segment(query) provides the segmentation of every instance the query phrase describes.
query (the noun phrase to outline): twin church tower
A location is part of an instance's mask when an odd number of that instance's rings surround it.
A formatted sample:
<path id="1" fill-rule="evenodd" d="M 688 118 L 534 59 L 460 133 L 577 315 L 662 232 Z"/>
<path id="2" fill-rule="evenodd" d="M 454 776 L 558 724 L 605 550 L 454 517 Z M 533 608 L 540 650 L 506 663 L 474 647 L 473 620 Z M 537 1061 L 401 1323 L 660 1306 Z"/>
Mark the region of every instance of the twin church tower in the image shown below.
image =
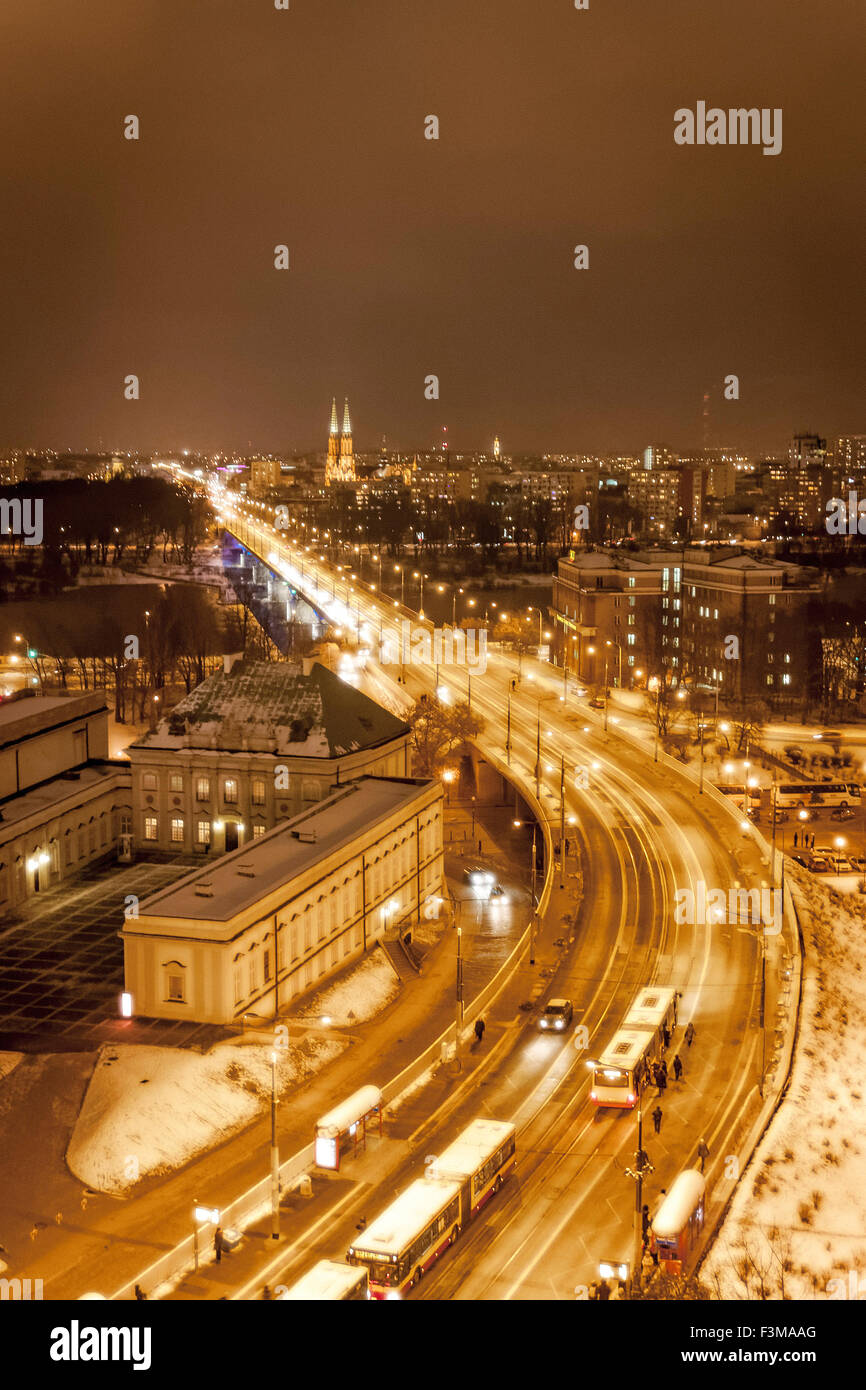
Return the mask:
<path id="1" fill-rule="evenodd" d="M 356 475 L 351 426 L 347 399 L 344 406 L 342 431 L 338 430 L 336 400 L 332 399 L 331 413 L 325 481 L 326 485 L 341 482 L 356 482 Z"/>

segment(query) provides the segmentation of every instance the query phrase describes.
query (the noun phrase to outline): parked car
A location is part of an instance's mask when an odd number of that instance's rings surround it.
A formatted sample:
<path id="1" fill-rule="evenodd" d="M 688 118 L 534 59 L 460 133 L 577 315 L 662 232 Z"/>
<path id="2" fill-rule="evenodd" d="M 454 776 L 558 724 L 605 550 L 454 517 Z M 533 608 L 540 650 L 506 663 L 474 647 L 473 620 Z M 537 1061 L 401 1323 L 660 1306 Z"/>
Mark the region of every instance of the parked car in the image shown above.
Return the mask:
<path id="1" fill-rule="evenodd" d="M 603 709 L 605 705 L 604 699 L 600 697 L 593 697 L 588 701 L 589 707 L 596 709 Z"/>
<path id="2" fill-rule="evenodd" d="M 572 1021 L 573 1013 L 573 1003 L 569 999 L 551 999 L 541 1015 L 538 1022 L 539 1029 L 543 1031 L 564 1031 Z"/>
<path id="3" fill-rule="evenodd" d="M 797 864 L 808 869 L 810 866 L 810 859 L 807 857 L 798 853 L 796 853 L 790 856 Z"/>
<path id="4" fill-rule="evenodd" d="M 831 867 L 828 860 L 820 856 L 813 854 L 810 859 L 808 866 L 809 870 L 814 873 L 827 873 L 831 871 Z"/>
<path id="5" fill-rule="evenodd" d="M 855 817 L 856 813 L 853 808 L 846 806 L 840 806 L 832 809 L 830 815 L 830 819 L 836 821 L 846 821 Z"/>

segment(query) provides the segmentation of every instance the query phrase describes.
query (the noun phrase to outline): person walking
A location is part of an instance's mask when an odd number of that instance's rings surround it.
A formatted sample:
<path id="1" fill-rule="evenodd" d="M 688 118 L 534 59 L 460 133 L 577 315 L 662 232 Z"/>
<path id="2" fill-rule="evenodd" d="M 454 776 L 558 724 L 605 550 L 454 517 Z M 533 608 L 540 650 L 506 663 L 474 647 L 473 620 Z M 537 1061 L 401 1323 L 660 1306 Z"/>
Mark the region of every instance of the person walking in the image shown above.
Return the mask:
<path id="1" fill-rule="evenodd" d="M 657 1078 L 657 1084 L 660 1094 L 664 1093 L 667 1083 L 667 1079 L 666 1070 L 659 1066 Z"/>
<path id="2" fill-rule="evenodd" d="M 220 1264 L 224 1245 L 223 1238 L 223 1234 L 221 1226 L 217 1226 L 214 1237 L 214 1247 L 216 1258 L 216 1263 Z"/>
<path id="3" fill-rule="evenodd" d="M 606 1279 L 603 1279 L 598 1287 L 597 1297 L 599 1301 L 608 1301 L 611 1296 L 611 1289 Z"/>
<path id="4" fill-rule="evenodd" d="M 485 1024 L 483 1018 L 478 1018 L 475 1023 L 474 1028 L 475 1037 L 478 1044 L 482 1042 L 485 1029 Z"/>
<path id="5" fill-rule="evenodd" d="M 699 1142 L 698 1149 L 698 1155 L 700 1158 L 700 1170 L 702 1174 L 704 1172 L 705 1162 L 709 1155 L 709 1150 L 704 1138 L 702 1137 Z"/>
<path id="6" fill-rule="evenodd" d="M 665 1051 L 669 1048 L 671 1039 L 671 1033 L 669 1028 L 665 1025 L 663 1029 L 663 1038 Z"/>
<path id="7" fill-rule="evenodd" d="M 663 1117 L 663 1112 L 660 1106 L 658 1104 L 652 1113 L 655 1133 L 659 1134 Z"/>
<path id="8" fill-rule="evenodd" d="M 794 846 L 795 850 L 798 846 L 798 835 L 795 830 L 793 841 Z"/>
<path id="9" fill-rule="evenodd" d="M 679 1054 L 676 1054 L 673 1060 L 673 1068 L 675 1080 L 679 1082 L 682 1076 L 683 1070 L 683 1066 Z"/>
<path id="10" fill-rule="evenodd" d="M 667 1073 L 668 1071 L 666 1059 L 662 1058 L 660 1062 L 660 1068 L 667 1081 Z"/>
<path id="11" fill-rule="evenodd" d="M 136 1301 L 147 1301 L 147 1294 L 142 1290 L 140 1285 L 135 1283 L 134 1293 Z"/>
<path id="12" fill-rule="evenodd" d="M 644 1203 L 642 1207 L 641 1217 L 642 1229 L 642 1241 L 643 1247 L 645 1250 L 649 1242 L 650 1217 L 648 1204 Z"/>
<path id="13" fill-rule="evenodd" d="M 598 1285 L 596 1281 L 592 1281 L 588 1288 L 588 1301 L 598 1301 Z"/>
<path id="14" fill-rule="evenodd" d="M 693 1023 L 690 1021 L 685 1031 L 685 1040 L 688 1047 L 690 1048 L 694 1039 L 695 1031 Z"/>
<path id="15" fill-rule="evenodd" d="M 611 1301 L 616 1300 L 621 1300 L 625 1298 L 624 1289 L 624 1285 L 622 1280 L 619 1280 L 611 1293 L 610 1298 Z"/>

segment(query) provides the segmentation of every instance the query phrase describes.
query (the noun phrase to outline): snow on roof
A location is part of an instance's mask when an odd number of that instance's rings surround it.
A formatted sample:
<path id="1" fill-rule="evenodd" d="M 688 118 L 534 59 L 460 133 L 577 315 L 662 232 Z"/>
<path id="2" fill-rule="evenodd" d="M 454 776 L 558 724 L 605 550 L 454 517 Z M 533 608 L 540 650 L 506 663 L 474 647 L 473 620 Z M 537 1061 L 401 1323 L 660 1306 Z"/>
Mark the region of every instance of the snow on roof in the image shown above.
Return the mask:
<path id="1" fill-rule="evenodd" d="M 676 1237 L 681 1231 L 703 1196 L 705 1189 L 705 1177 L 696 1169 L 685 1169 L 678 1175 L 653 1221 L 653 1230 L 656 1237 L 662 1239 L 670 1239 Z"/>
<path id="2" fill-rule="evenodd" d="M 277 1301 L 316 1301 L 341 1300 L 368 1276 L 366 1269 L 355 1267 L 329 1260 L 321 1260 L 299 1280 L 283 1293 L 277 1296 Z"/>
<path id="3" fill-rule="evenodd" d="M 464 1180 L 470 1176 L 515 1133 L 515 1126 L 510 1123 L 481 1118 L 474 1121 L 463 1132 L 438 1158 L 435 1165 L 435 1171 L 438 1177 L 449 1179 Z"/>
<path id="4" fill-rule="evenodd" d="M 417 801 L 437 784 L 421 779 L 363 777 L 348 783 L 315 807 L 279 824 L 265 835 L 215 860 L 141 901 L 139 919 L 126 924 L 124 935 L 135 935 L 143 919 L 150 918 L 213 922 L 229 921 L 343 847 L 370 831 L 386 816 Z M 298 839 L 297 831 L 310 839 Z"/>
<path id="5" fill-rule="evenodd" d="M 193 747 L 238 751 L 261 751 L 298 756 L 331 758 L 383 743 L 406 733 L 409 727 L 366 695 L 347 684 L 320 663 L 314 663 L 308 676 L 294 663 L 236 662 L 229 672 L 218 672 L 205 679 L 152 730 L 131 747 L 161 749 Z"/>
<path id="6" fill-rule="evenodd" d="M 675 990 L 671 988 L 660 989 L 654 988 L 646 988 L 638 995 L 625 1019 L 625 1027 L 644 1028 L 649 1027 L 655 1029 L 662 1023 L 675 995 Z"/>
<path id="7" fill-rule="evenodd" d="M 460 1194 L 460 1183 L 434 1180 L 417 1179 L 383 1212 L 361 1233 L 352 1249 L 355 1254 L 377 1257 L 399 1255 L 442 1209 L 446 1207 Z"/>
<path id="8" fill-rule="evenodd" d="M 654 1032 L 646 1030 L 637 1030 L 624 1028 L 616 1034 L 599 1059 L 599 1066 L 626 1068 L 633 1066 L 654 1038 Z"/>
<path id="9" fill-rule="evenodd" d="M 316 1125 L 317 1133 L 326 1137 L 336 1137 L 380 1105 L 381 1101 L 381 1091 L 376 1086 L 366 1085 L 328 1112 Z"/>

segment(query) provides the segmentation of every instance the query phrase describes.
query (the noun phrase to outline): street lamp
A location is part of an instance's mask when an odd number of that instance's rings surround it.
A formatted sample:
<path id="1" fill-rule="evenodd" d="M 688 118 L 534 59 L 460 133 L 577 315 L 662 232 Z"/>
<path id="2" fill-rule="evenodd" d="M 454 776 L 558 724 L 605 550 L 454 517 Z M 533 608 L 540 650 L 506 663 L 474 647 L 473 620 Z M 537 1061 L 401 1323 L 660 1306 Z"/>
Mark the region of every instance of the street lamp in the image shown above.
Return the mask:
<path id="1" fill-rule="evenodd" d="M 606 639 L 604 644 L 608 647 L 616 647 L 618 654 L 618 688 L 622 688 L 622 651 L 621 644 L 610 639 Z"/>
<path id="2" fill-rule="evenodd" d="M 279 1154 L 276 1133 L 276 1073 L 277 1053 L 273 1049 L 271 1055 L 271 1195 L 272 1217 L 272 1239 L 278 1240 L 280 1233 L 280 1187 Z"/>

